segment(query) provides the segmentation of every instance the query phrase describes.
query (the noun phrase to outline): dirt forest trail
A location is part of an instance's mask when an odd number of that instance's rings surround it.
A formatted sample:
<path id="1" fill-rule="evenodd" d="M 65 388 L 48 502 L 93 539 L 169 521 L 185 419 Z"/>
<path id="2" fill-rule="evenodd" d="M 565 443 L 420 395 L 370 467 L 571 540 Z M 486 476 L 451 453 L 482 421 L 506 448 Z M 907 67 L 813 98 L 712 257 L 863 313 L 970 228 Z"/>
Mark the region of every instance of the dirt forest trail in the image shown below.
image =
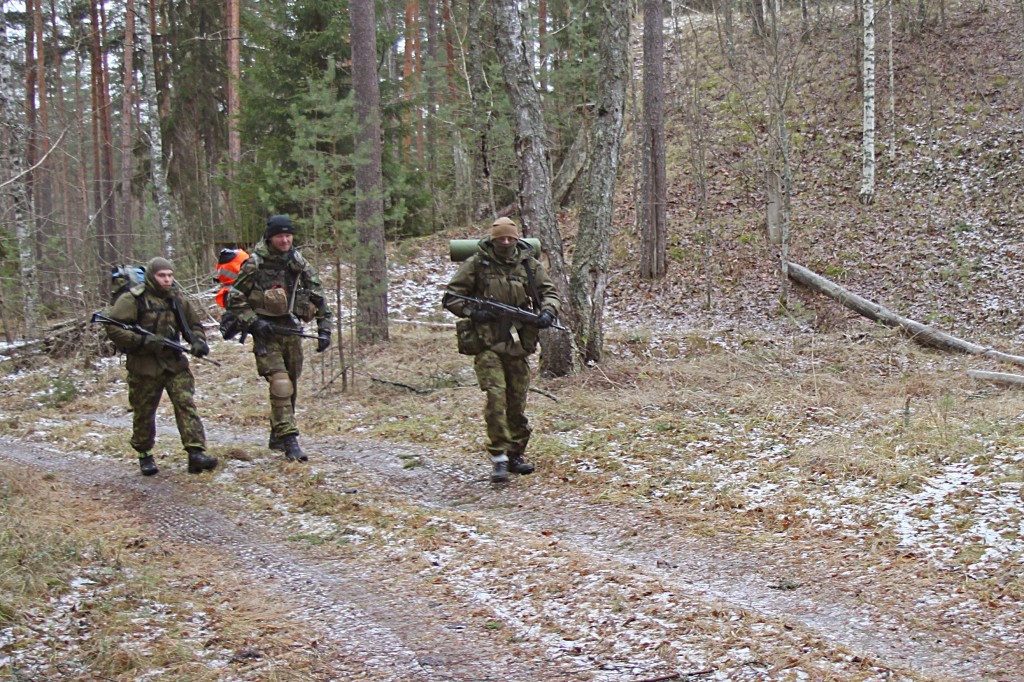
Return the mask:
<path id="1" fill-rule="evenodd" d="M 189 477 L 171 462 L 153 479 L 140 478 L 131 463 L 2 438 L 2 458 L 55 476 L 142 515 L 157 532 L 220 553 L 225 561 L 217 570 L 247 575 L 252 586 L 285 607 L 297 621 L 307 623 L 331 670 L 324 679 L 411 680 L 578 680 L 626 682 L 659 679 L 774 680 L 1024 680 L 1024 613 L 1000 607 L 998 619 L 983 605 L 958 594 L 954 577 L 930 574 L 922 581 L 920 563 L 875 565 L 845 547 L 816 542 L 741 546 L 729 540 L 695 535 L 660 502 L 641 507 L 585 499 L 561 482 L 545 480 L 542 472 L 497 488 L 488 483 L 484 464 L 440 465 L 425 452 L 374 442 L 308 440 L 309 466 L 284 465 L 270 453 L 244 464 L 230 459 L 213 476 Z M 352 547 L 302 542 L 323 520 L 282 500 L 272 489 L 238 477 L 255 469 L 284 486 L 313 477 L 326 492 L 387 516 L 388 533 L 362 529 L 360 520 L 341 532 L 370 538 Z M 256 447 L 257 438 L 213 427 L 208 433 L 210 443 Z M 95 415 L 88 419 L 92 429 L 124 429 L 126 418 Z M 161 423 L 161 441 L 174 438 L 174 425 Z M 419 466 L 405 466 L 412 455 Z"/>

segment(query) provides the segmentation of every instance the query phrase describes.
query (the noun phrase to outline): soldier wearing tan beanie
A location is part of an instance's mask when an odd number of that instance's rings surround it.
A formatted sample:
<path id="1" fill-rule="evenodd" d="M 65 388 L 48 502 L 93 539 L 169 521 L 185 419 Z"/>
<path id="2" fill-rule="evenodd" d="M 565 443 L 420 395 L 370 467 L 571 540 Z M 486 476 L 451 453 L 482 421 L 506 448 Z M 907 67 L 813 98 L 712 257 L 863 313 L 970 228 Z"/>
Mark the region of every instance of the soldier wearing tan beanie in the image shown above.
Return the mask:
<path id="1" fill-rule="evenodd" d="M 511 218 L 501 217 L 492 222 L 489 237 L 478 241 L 478 251 L 465 261 L 448 285 L 448 292 L 465 297 L 491 300 L 537 313 L 537 323 L 528 324 L 505 319 L 456 297 L 446 297 L 444 305 L 450 312 L 466 320 L 459 323 L 476 342 L 460 347 L 460 352 L 474 356 L 474 369 L 480 389 L 485 393 L 486 448 L 493 466 L 491 481 L 499 484 L 508 481 L 510 474 L 526 475 L 534 472 L 534 466 L 526 460 L 525 452 L 532 432 L 525 411 L 530 380 L 528 357 L 537 350 L 540 330 L 552 326 L 560 309 L 560 301 L 554 285 L 529 243 L 521 239 L 518 226 Z"/>

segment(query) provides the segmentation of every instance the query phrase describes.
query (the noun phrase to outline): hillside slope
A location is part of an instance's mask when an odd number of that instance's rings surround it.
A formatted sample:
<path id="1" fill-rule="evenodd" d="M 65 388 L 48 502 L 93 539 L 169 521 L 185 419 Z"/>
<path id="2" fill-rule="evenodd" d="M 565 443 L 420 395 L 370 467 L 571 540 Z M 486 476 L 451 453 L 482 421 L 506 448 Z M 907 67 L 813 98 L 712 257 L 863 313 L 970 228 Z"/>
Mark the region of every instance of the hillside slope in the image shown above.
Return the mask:
<path id="1" fill-rule="evenodd" d="M 784 74 L 793 81 L 787 105 L 793 173 L 791 259 L 897 312 L 957 334 L 1021 343 L 1022 312 L 1018 294 L 1023 279 L 1020 189 L 1024 179 L 1024 100 L 1020 11 L 1010 3 L 962 3 L 946 8 L 946 23 L 915 37 L 898 21 L 894 38 L 895 122 L 888 115 L 888 15 L 879 11 L 877 49 L 877 199 L 871 207 L 860 205 L 861 126 L 859 29 L 837 16 L 805 44 L 788 41 L 780 49 L 793 52 Z M 779 314 L 778 249 L 765 241 L 763 167 L 767 76 L 745 65 L 766 58 L 751 40 L 747 23 L 737 25 L 741 70 L 731 69 L 722 57 L 712 25 L 693 30 L 685 17 L 667 47 L 669 153 L 669 277 L 655 284 L 638 281 L 630 160 L 619 212 L 609 321 L 630 313 L 648 324 L 666 323 L 680 329 L 742 326 L 786 328 Z M 827 331 L 848 327 L 848 315 L 796 290 L 790 309 L 809 328 Z M 699 211 L 694 151 L 697 124 L 705 137 L 707 210 Z M 896 148 L 890 161 L 889 139 L 895 125 Z M 696 97 L 699 122 L 688 114 Z"/>

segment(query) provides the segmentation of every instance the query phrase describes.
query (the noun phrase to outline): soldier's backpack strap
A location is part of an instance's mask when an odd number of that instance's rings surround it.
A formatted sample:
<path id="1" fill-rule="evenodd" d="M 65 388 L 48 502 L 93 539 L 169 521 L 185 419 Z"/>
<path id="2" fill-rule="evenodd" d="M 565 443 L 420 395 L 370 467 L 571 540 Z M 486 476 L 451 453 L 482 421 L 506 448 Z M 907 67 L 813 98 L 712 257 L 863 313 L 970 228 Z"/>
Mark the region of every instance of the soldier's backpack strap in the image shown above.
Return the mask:
<path id="1" fill-rule="evenodd" d="M 176 291 L 174 295 L 171 299 L 171 308 L 180 333 L 186 342 L 190 345 L 194 343 L 192 331 L 184 314 L 178 292 Z"/>
<path id="2" fill-rule="evenodd" d="M 535 275 L 533 269 L 530 265 L 531 258 L 529 257 L 522 262 L 527 275 L 528 292 L 534 304 L 535 312 L 540 314 L 541 308 L 541 301 L 537 287 Z"/>

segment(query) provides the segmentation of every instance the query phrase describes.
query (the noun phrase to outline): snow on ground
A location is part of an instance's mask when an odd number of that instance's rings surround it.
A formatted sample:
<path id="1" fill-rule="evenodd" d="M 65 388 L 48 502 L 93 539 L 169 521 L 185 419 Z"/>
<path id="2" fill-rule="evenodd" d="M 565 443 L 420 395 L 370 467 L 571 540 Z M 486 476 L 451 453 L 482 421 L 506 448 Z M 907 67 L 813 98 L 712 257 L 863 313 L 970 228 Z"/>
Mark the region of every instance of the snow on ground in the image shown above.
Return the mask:
<path id="1" fill-rule="evenodd" d="M 952 452 L 937 472 L 907 487 L 878 485 L 869 478 L 827 477 L 809 482 L 798 467 L 787 465 L 796 452 L 822 443 L 845 442 L 852 451 L 866 448 L 861 437 L 886 416 L 866 413 L 859 420 L 810 420 L 806 430 L 793 437 L 737 417 L 730 419 L 696 410 L 676 411 L 655 405 L 612 432 L 584 428 L 555 434 L 565 444 L 566 461 L 582 473 L 601 471 L 603 465 L 616 471 L 611 480 L 635 488 L 650 487 L 651 497 L 700 499 L 710 506 L 725 491 L 739 509 L 784 507 L 799 494 L 805 507 L 787 512 L 811 521 L 813 527 L 859 535 L 865 533 L 865 524 L 894 532 L 901 548 L 929 558 L 941 567 L 956 556 L 972 579 L 982 579 L 1024 558 L 1024 512 L 1020 511 L 1024 488 L 1024 445 L 1013 450 L 981 433 L 971 437 L 985 443 L 984 466 L 972 464 L 970 455 Z M 608 300 L 608 336 L 644 334 L 647 349 L 673 348 L 677 356 L 685 353 L 688 336 L 698 334 L 702 344 L 740 355 L 747 335 L 726 317 L 683 314 L 654 314 L 646 304 L 612 299 Z M 426 252 L 392 268 L 389 302 L 400 318 L 455 320 L 440 308 L 440 294 L 459 264 Z M 669 453 L 660 461 L 630 456 L 638 441 L 658 442 L 664 423 L 685 423 L 689 432 L 703 435 L 685 442 L 682 452 Z M 965 249 L 984 238 L 977 230 L 963 230 L 956 235 Z M 1004 310 L 1017 305 L 1004 294 L 993 293 L 986 305 Z M 1024 281 L 1024 264 L 1017 264 L 1011 281 Z M 774 323 L 755 327 L 758 334 L 776 332 Z M 886 464 L 898 470 L 902 463 L 895 459 Z M 815 494 L 806 495 L 810 483 Z M 1001 261 L 999 268 L 1012 267 Z"/>

